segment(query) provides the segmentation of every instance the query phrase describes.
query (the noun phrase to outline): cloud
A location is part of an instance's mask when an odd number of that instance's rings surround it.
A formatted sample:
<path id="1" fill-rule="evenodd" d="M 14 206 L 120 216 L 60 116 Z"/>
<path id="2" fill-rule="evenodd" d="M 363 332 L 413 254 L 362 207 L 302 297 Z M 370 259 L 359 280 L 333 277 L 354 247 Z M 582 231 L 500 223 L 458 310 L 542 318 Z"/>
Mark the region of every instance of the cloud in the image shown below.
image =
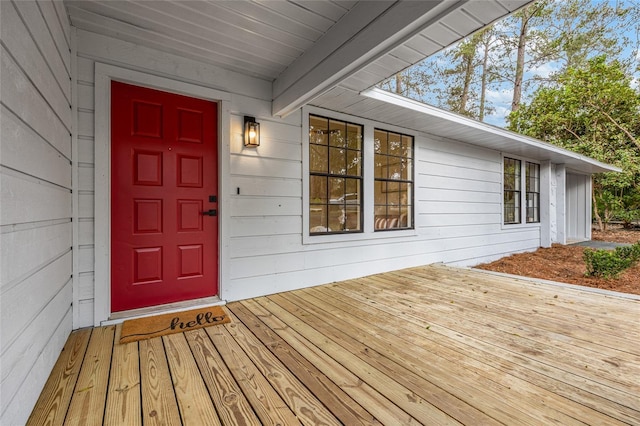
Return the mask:
<path id="1" fill-rule="evenodd" d="M 487 99 L 494 104 L 510 104 L 513 98 L 513 89 L 504 89 L 500 90 L 487 90 L 486 95 Z"/>
<path id="2" fill-rule="evenodd" d="M 511 112 L 510 108 L 503 106 L 496 106 L 491 114 L 486 115 L 484 122 L 488 124 L 494 125 L 500 127 L 506 127 L 506 118 L 509 114 Z"/>
<path id="3" fill-rule="evenodd" d="M 552 74 L 559 70 L 558 64 L 554 63 L 546 63 L 534 68 L 528 70 L 528 74 L 535 75 L 542 78 L 548 78 Z"/>

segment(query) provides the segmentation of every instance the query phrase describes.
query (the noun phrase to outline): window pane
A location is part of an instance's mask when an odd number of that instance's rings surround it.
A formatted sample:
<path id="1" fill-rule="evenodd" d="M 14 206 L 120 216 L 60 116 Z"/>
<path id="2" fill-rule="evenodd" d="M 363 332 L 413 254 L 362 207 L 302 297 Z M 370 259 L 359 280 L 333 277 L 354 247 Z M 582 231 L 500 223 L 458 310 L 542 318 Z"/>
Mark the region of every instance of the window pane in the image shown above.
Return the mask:
<path id="1" fill-rule="evenodd" d="M 342 175 L 347 173 L 345 162 L 346 160 L 345 150 L 340 148 L 334 148 L 330 147 L 329 150 L 329 161 L 330 159 L 329 167 L 329 174 L 340 174 Z"/>
<path id="2" fill-rule="evenodd" d="M 358 179 L 346 179 L 346 194 L 348 199 L 352 201 L 357 201 L 356 205 L 359 204 L 360 198 L 360 187 L 361 181 Z"/>
<path id="3" fill-rule="evenodd" d="M 394 158 L 392 162 L 392 163 L 389 164 L 388 169 L 388 178 L 393 180 L 397 180 L 402 179 L 402 167 L 403 165 L 398 161 L 399 160 Z"/>
<path id="4" fill-rule="evenodd" d="M 347 148 L 355 150 L 361 150 L 362 136 L 362 130 L 361 126 L 351 124 L 347 124 Z"/>
<path id="5" fill-rule="evenodd" d="M 346 152 L 347 156 L 347 175 L 354 175 L 358 176 L 362 174 L 361 169 L 360 152 L 358 151 L 349 150 Z"/>
<path id="6" fill-rule="evenodd" d="M 408 136 L 403 136 L 402 139 L 402 151 L 401 156 L 407 158 L 412 158 L 413 140 L 414 139 Z"/>
<path id="7" fill-rule="evenodd" d="M 410 159 L 403 159 L 403 164 L 402 179 L 406 180 L 410 180 L 413 175 L 412 166 L 412 160 Z"/>
<path id="8" fill-rule="evenodd" d="M 331 197 L 330 203 L 334 203 L 338 202 L 338 199 L 343 196 L 345 192 L 344 183 L 344 178 L 329 178 L 329 183 L 330 199 Z"/>
<path id="9" fill-rule="evenodd" d="M 310 156 L 309 167 L 311 172 L 319 172 L 326 173 L 328 169 L 327 156 L 327 150 L 326 146 L 316 145 L 310 145 Z"/>
<path id="10" fill-rule="evenodd" d="M 409 195 L 409 188 L 412 184 L 404 183 L 400 183 L 399 186 L 399 205 L 404 206 L 408 205 Z"/>
<path id="11" fill-rule="evenodd" d="M 345 230 L 360 229 L 361 216 L 361 212 L 360 208 L 361 204 L 361 180 L 357 179 L 346 179 L 345 186 L 346 193 L 345 194 L 340 201 L 342 202 L 345 216 Z"/>
<path id="12" fill-rule="evenodd" d="M 539 194 L 535 193 L 527 193 L 527 223 L 534 223 L 539 222 Z"/>
<path id="13" fill-rule="evenodd" d="M 388 135 L 388 155 L 398 156 L 402 155 L 402 138 L 400 134 L 393 133 L 389 132 Z"/>
<path id="14" fill-rule="evenodd" d="M 386 205 L 387 181 L 376 181 L 374 184 L 374 203 L 377 205 Z"/>
<path id="15" fill-rule="evenodd" d="M 374 151 L 377 155 L 379 153 L 382 154 L 387 154 L 387 132 L 375 130 L 374 133 Z"/>
<path id="16" fill-rule="evenodd" d="M 346 219 L 345 230 L 357 230 L 361 229 L 361 216 L 360 205 L 350 204 L 352 205 L 347 205 L 346 210 Z"/>
<path id="17" fill-rule="evenodd" d="M 346 123 L 333 120 L 330 120 L 329 125 L 330 126 L 329 133 L 329 143 L 331 146 L 342 147 L 346 147 Z"/>
<path id="18" fill-rule="evenodd" d="M 329 227 L 333 231 L 341 231 L 345 230 L 345 223 L 346 219 L 344 209 L 342 205 L 329 205 L 328 216 L 329 222 Z"/>
<path id="19" fill-rule="evenodd" d="M 540 221 L 540 166 L 535 163 L 531 163 L 527 162 L 526 165 L 526 223 L 536 223 Z"/>
<path id="20" fill-rule="evenodd" d="M 407 207 L 403 209 L 401 216 L 401 223 L 403 227 L 407 227 L 410 222 L 411 224 L 413 216 L 412 210 L 412 206 L 407 206 Z"/>
<path id="21" fill-rule="evenodd" d="M 310 143 L 315 144 L 320 144 L 327 145 L 328 141 L 328 120 L 323 118 L 318 117 L 310 116 L 310 128 L 309 132 L 310 138 Z"/>
<path id="22" fill-rule="evenodd" d="M 309 224 L 310 228 L 310 233 L 331 232 L 331 230 L 327 228 L 327 205 L 311 205 L 310 208 Z"/>
<path id="23" fill-rule="evenodd" d="M 504 198 L 503 204 L 504 208 L 504 224 L 512 224 L 521 223 L 520 209 L 521 185 L 521 161 L 505 157 L 503 166 Z"/>
<path id="24" fill-rule="evenodd" d="M 520 217 L 520 193 L 518 192 L 509 191 L 504 193 L 504 209 L 505 223 L 510 224 L 515 224 L 521 222 Z"/>
<path id="25" fill-rule="evenodd" d="M 328 200 L 327 193 L 327 178 L 322 176 L 310 176 L 310 190 L 309 192 L 310 196 L 310 200 L 309 200 L 311 204 L 327 204 Z"/>
<path id="26" fill-rule="evenodd" d="M 407 135 L 376 129 L 375 135 L 381 142 L 374 159 L 374 201 L 375 205 L 374 226 L 375 230 L 381 230 L 413 228 L 412 216 L 408 214 L 409 207 L 412 203 L 413 172 L 412 168 L 413 138 Z"/>
<path id="27" fill-rule="evenodd" d="M 520 161 L 514 159 L 504 158 L 504 181 L 506 190 L 520 190 L 520 175 Z"/>
<path id="28" fill-rule="evenodd" d="M 379 154 L 375 154 L 374 159 L 374 174 L 375 178 L 387 178 L 387 160 L 388 156 Z"/>
<path id="29" fill-rule="evenodd" d="M 399 183 L 395 182 L 387 182 L 388 187 L 387 198 L 387 205 L 396 208 L 399 204 L 400 197 L 399 194 Z"/>
<path id="30" fill-rule="evenodd" d="M 309 212 L 310 234 L 316 235 L 324 233 L 359 232 L 362 227 L 362 140 L 363 126 L 310 115 L 309 122 L 309 149 Z"/>

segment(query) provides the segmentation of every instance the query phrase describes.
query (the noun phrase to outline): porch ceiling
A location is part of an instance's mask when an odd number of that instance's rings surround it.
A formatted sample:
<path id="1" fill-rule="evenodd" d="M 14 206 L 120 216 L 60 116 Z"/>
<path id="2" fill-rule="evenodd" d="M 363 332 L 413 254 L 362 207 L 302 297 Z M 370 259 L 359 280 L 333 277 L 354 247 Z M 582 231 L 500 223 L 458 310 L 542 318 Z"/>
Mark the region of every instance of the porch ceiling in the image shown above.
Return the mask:
<path id="1" fill-rule="evenodd" d="M 496 20 L 531 2 L 531 0 L 497 0 L 475 1 L 463 0 L 417 1 L 312 1 L 302 0 L 280 1 L 246 0 L 220 1 L 209 0 L 127 1 L 82 0 L 65 2 L 72 23 L 75 27 L 201 61 L 226 69 L 273 82 L 273 115 L 285 115 L 339 84 L 358 92 L 368 88 Z"/>

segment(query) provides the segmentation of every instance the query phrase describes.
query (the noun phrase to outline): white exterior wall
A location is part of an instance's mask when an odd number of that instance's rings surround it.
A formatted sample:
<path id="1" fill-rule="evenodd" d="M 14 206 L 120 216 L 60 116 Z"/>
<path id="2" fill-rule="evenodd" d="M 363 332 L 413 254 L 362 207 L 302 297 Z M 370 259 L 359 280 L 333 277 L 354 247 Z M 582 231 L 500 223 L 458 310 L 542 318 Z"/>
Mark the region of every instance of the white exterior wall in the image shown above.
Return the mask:
<path id="1" fill-rule="evenodd" d="M 225 296 L 230 300 L 239 299 L 368 275 L 380 272 L 438 262 L 468 266 L 495 259 L 511 253 L 538 249 L 540 245 L 540 224 L 502 226 L 502 157 L 500 152 L 421 134 L 318 108 L 307 108 L 303 114 L 310 112 L 364 125 L 365 203 L 364 234 L 317 236 L 303 235 L 305 203 L 304 176 L 308 172 L 305 165 L 305 150 L 297 137 L 305 141 L 305 125 L 288 135 L 286 154 L 272 170 L 265 169 L 260 150 L 250 157 L 232 159 L 232 178 L 241 188 L 241 195 L 233 197 L 230 280 L 226 286 Z M 416 193 L 415 231 L 373 232 L 372 204 L 366 202 L 374 197 L 366 192 L 372 176 L 367 177 L 367 158 L 366 145 L 372 145 L 373 127 L 415 135 L 416 162 L 415 181 Z M 263 132 L 271 134 L 273 128 L 268 126 Z M 257 189 L 247 194 L 245 187 Z M 256 173 L 256 177 L 239 176 Z"/>
<path id="2" fill-rule="evenodd" d="M 540 224 L 503 225 L 502 206 L 503 193 L 502 174 L 503 166 L 501 153 L 466 144 L 434 139 L 420 140 L 418 171 L 421 177 L 417 179 L 419 201 L 418 206 L 419 218 L 416 224 L 420 234 L 436 257 L 434 261 L 449 263 L 460 266 L 471 266 L 496 259 L 517 252 L 536 250 L 540 245 Z M 420 190 L 426 195 L 423 199 Z"/>
<path id="3" fill-rule="evenodd" d="M 303 234 L 304 129 L 302 112 L 298 111 L 283 120 L 271 117 L 271 82 L 239 76 L 208 65 L 106 37 L 78 30 L 78 161 L 79 184 L 78 249 L 80 253 L 76 284 L 77 305 L 75 328 L 94 324 L 94 226 L 103 226 L 94 222 L 94 66 L 96 61 L 229 93 L 228 115 L 220 126 L 229 128 L 229 138 L 218 142 L 226 145 L 227 152 L 219 167 L 228 170 L 224 187 L 220 187 L 221 261 L 221 297 L 226 300 L 234 300 L 435 262 L 469 265 L 497 258 L 516 251 L 532 250 L 540 246 L 540 225 L 508 227 L 502 226 L 502 160 L 499 152 L 405 131 L 416 136 L 416 231 L 397 233 L 388 232 L 337 242 L 315 243 Z M 261 146 L 257 149 L 245 149 L 242 144 L 242 119 L 244 115 L 254 115 L 261 124 Z M 388 127 L 353 117 L 351 121 L 365 124 L 372 132 L 373 126 Z"/>
<path id="4" fill-rule="evenodd" d="M 1 183 L 0 242 L 0 425 L 17 425 L 25 423 L 72 328 L 72 166 L 71 62 L 70 45 L 70 26 L 62 2 L 2 1 L 0 5 L 2 46 L 1 59 L 0 177 Z"/>

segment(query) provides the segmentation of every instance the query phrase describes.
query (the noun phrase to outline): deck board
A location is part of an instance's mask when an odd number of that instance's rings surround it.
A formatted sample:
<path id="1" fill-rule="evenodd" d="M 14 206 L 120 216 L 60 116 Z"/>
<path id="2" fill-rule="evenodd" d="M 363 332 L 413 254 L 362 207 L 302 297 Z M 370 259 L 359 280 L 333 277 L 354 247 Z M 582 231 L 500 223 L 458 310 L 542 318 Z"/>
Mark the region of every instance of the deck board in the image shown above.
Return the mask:
<path id="1" fill-rule="evenodd" d="M 115 326 L 97 328 L 92 332 L 83 363 L 83 368 L 81 368 L 67 415 L 66 422 L 71 424 L 94 425 L 102 425 L 106 398 L 115 332 Z"/>
<path id="2" fill-rule="evenodd" d="M 411 333 L 405 334 L 410 345 L 427 345 L 431 348 L 438 348 L 438 352 L 441 356 L 473 371 L 486 376 L 490 380 L 495 380 L 494 375 L 510 381 L 516 378 L 544 387 L 561 396 L 572 398 L 584 406 L 592 405 L 604 410 L 611 409 L 609 414 L 630 412 L 625 419 L 631 420 L 638 410 L 630 410 L 619 404 L 614 404 L 606 398 L 614 396 L 628 400 L 628 394 L 620 394 L 607 387 L 598 386 L 582 377 L 567 373 L 556 366 L 552 366 L 535 360 L 528 354 L 502 348 L 496 344 L 482 340 L 483 336 L 478 333 L 479 326 L 473 325 L 473 335 L 464 334 L 462 328 L 454 329 L 443 326 L 435 319 L 429 318 L 425 321 L 422 316 L 425 308 L 416 305 L 415 312 L 405 308 L 407 326 L 412 325 Z M 359 318 L 365 318 L 368 314 L 375 318 L 379 318 L 381 324 L 390 323 L 391 312 L 395 305 L 393 301 L 372 300 L 363 295 L 358 296 L 356 292 L 345 289 L 341 286 L 332 286 L 326 292 L 335 292 L 333 297 L 349 303 L 349 310 Z M 495 370 L 493 375 L 487 376 L 487 366 L 492 366 Z M 639 369 L 630 375 L 637 378 Z M 589 412 L 580 406 L 581 411 Z"/>
<path id="3" fill-rule="evenodd" d="M 120 325 L 73 331 L 30 417 L 28 425 L 98 424 L 233 425 L 282 424 L 325 425 L 498 424 L 521 425 L 558 424 L 640 424 L 640 300 L 550 283 L 440 265 L 430 265 L 227 304 L 232 323 L 122 345 L 118 344 Z"/>
<path id="4" fill-rule="evenodd" d="M 259 370 L 225 327 L 210 327 L 205 329 L 207 333 L 229 368 L 232 374 L 263 424 L 301 425 L 295 414 L 271 385 L 268 379 L 261 374 Z"/>
<path id="5" fill-rule="evenodd" d="M 213 402 L 209 395 L 208 391 L 183 332 L 162 337 L 172 378 L 173 385 L 183 424 L 198 424 L 216 426 L 221 424 L 215 410 Z"/>
<path id="6" fill-rule="evenodd" d="M 27 425 L 42 425 L 46 424 L 57 425 L 63 424 L 74 391 L 91 334 L 91 329 L 82 329 L 74 332 L 70 335 L 62 351 L 28 420 Z"/>
<path id="7" fill-rule="evenodd" d="M 296 414 L 299 420 L 304 424 L 312 425 L 316 424 L 339 425 L 340 423 L 308 389 L 297 379 L 295 375 L 270 352 L 231 312 L 230 317 L 235 322 L 226 327 L 264 377 L 268 379 L 271 385 L 285 402 Z"/>
<path id="8" fill-rule="evenodd" d="M 261 425 L 260 421 L 254 412 L 245 396 L 213 344 L 204 330 L 195 330 L 185 333 L 191 349 L 222 423 L 226 425 L 232 424 L 245 425 Z"/>
<path id="9" fill-rule="evenodd" d="M 268 349 L 327 407 L 343 425 L 373 425 L 380 424 L 352 398 L 325 375 L 313 364 L 292 346 L 274 332 L 251 311 L 241 304 L 236 304 L 233 309 L 235 314 Z"/>
<path id="10" fill-rule="evenodd" d="M 140 376 L 138 342 L 114 345 L 105 413 L 104 424 L 118 424 L 136 426 L 142 425 L 141 408 Z M 120 323 L 116 328 L 114 342 L 119 342 L 122 327 Z"/>
<path id="11" fill-rule="evenodd" d="M 417 422 L 399 408 L 391 404 L 381 393 L 361 380 L 354 374 L 337 361 L 330 357 L 319 347 L 291 328 L 281 320 L 254 300 L 240 302 L 251 309 L 265 324 L 278 333 L 284 340 L 298 351 L 309 361 L 320 369 L 322 373 L 335 383 L 383 424 L 391 424 L 395 421 L 401 424 L 417 424 Z M 235 308 L 235 303 L 231 308 Z"/>
<path id="12" fill-rule="evenodd" d="M 632 372 L 637 370 L 638 365 L 632 358 L 626 357 L 624 351 L 614 351 L 614 347 L 626 347 L 626 342 L 607 343 L 609 335 L 603 333 L 599 334 L 598 343 L 590 342 L 597 330 L 594 326 L 588 338 L 585 334 L 587 327 L 566 325 L 551 327 L 548 316 L 517 312 L 505 307 L 500 313 L 472 305 L 462 297 L 458 296 L 453 307 L 431 306 L 413 298 L 411 307 L 406 307 L 407 311 L 423 318 L 422 312 L 429 312 L 429 319 L 440 313 L 440 318 L 433 320 L 438 324 L 477 336 L 484 336 L 488 339 L 495 335 L 495 342 L 518 353 L 531 354 L 553 366 L 560 360 L 570 372 L 579 375 L 586 365 L 598 371 L 609 370 L 613 361 L 607 358 L 601 359 L 592 356 L 601 348 L 610 349 L 609 354 L 619 359 L 628 359 L 628 363 L 618 363 L 618 367 L 609 374 L 600 377 L 600 383 L 618 390 L 635 389 L 639 392 L 638 382 L 634 382 Z M 404 294 L 394 288 L 395 284 L 390 282 L 383 298 L 401 298 Z M 575 349 L 576 343 L 581 341 L 588 343 L 589 352 Z M 497 335 L 494 330 L 501 331 Z M 436 292 L 430 291 L 431 296 Z"/>
<path id="13" fill-rule="evenodd" d="M 172 426 L 182 424 L 177 401 L 172 383 L 162 338 L 147 339 L 139 342 L 142 406 L 143 424 L 164 425 Z"/>

